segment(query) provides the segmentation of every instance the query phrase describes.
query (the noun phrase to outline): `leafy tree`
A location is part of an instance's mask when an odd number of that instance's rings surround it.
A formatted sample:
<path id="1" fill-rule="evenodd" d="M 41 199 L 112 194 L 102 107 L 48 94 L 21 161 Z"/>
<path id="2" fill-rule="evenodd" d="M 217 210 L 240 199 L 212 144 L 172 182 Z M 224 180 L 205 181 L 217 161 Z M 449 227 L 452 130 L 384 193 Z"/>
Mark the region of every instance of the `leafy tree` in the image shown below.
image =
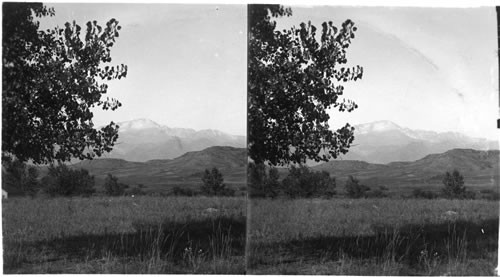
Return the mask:
<path id="1" fill-rule="evenodd" d="M 294 166 L 291 166 L 289 174 L 282 182 L 283 190 L 285 194 L 292 198 L 303 197 L 307 198 L 309 197 L 330 196 L 334 194 L 335 183 L 336 183 L 335 179 L 330 177 L 327 171 L 317 172 L 312 171 L 307 167 L 302 165 L 298 167 Z"/>
<path id="2" fill-rule="evenodd" d="M 268 197 L 274 198 L 278 196 L 280 187 L 279 176 L 280 178 L 279 173 L 277 168 L 273 167 L 269 169 L 268 176 L 264 191 L 267 198 Z"/>
<path id="3" fill-rule="evenodd" d="M 202 176 L 202 180 L 203 184 L 201 188 L 202 193 L 208 195 L 223 195 L 225 191 L 225 186 L 223 177 L 221 172 L 215 167 L 211 170 L 206 169 L 204 175 Z"/>
<path id="4" fill-rule="evenodd" d="M 32 166 L 29 166 L 22 162 L 16 159 L 7 159 L 3 164 L 5 170 L 2 174 L 2 183 L 7 187 L 14 187 L 18 188 L 25 194 L 30 196 L 34 196 L 40 187 L 38 179 L 39 173 L 36 167 Z"/>
<path id="5" fill-rule="evenodd" d="M 58 166 L 50 165 L 48 171 L 48 175 L 42 178 L 42 185 L 45 192 L 52 196 L 74 196 L 78 195 L 89 196 L 96 191 L 94 190 L 95 183 L 94 176 L 91 176 L 87 170 L 83 169 L 73 169 L 69 168 L 64 164 L 59 164 Z"/>
<path id="6" fill-rule="evenodd" d="M 117 20 L 111 19 L 103 28 L 94 21 L 86 23 L 86 30 L 82 33 L 82 28 L 74 22 L 65 24 L 64 28 L 57 28 L 39 31 L 39 23 L 34 17 L 53 16 L 55 12 L 39 3 L 13 3 L 5 2 L 3 6 L 3 31 L 2 44 L 3 64 L 2 87 L 2 157 L 14 156 L 21 161 L 31 160 L 35 163 L 42 163 L 58 161 L 67 161 L 74 157 L 82 159 L 89 159 L 111 150 L 118 136 L 118 126 L 113 122 L 99 129 L 94 128 L 92 109 L 96 107 L 114 110 L 122 104 L 115 99 L 101 99 L 109 87 L 101 81 L 124 78 L 127 73 L 127 65 L 113 66 L 106 65 L 111 62 L 110 50 L 119 34 L 120 27 Z"/>
<path id="7" fill-rule="evenodd" d="M 106 179 L 105 177 L 104 187 L 106 195 L 111 196 L 119 196 L 123 195 L 127 186 L 119 182 L 118 183 L 118 178 L 108 173 Z"/>
<path id="8" fill-rule="evenodd" d="M 279 173 L 277 169 L 273 167 L 266 171 L 266 166 L 263 164 L 256 164 L 252 162 L 248 165 L 249 179 L 250 197 L 269 197 L 274 198 L 278 196 L 280 190 Z"/>
<path id="9" fill-rule="evenodd" d="M 303 163 L 308 159 L 319 161 L 327 161 L 347 152 L 354 138 L 353 134 L 354 128 L 348 124 L 334 131 L 330 130 L 328 109 L 335 108 L 341 112 L 354 110 L 357 106 L 353 101 L 342 99 L 344 88 L 341 82 L 356 81 L 363 76 L 363 68 L 359 66 L 351 68 L 338 66 L 347 63 L 346 51 L 355 35 L 356 28 L 351 20 L 346 20 L 340 28 L 333 26 L 332 22 L 323 23 L 319 39 L 317 39 L 317 28 L 310 23 L 301 23 L 299 28 L 280 31 L 275 30 L 276 22 L 272 21 L 272 17 L 291 15 L 291 10 L 275 5 L 249 5 L 248 79 L 248 147 L 249 155 L 256 164 L 267 162 L 272 165 L 294 163 Z"/>
<path id="10" fill-rule="evenodd" d="M 458 170 L 454 170 L 451 174 L 447 171 L 445 175 L 442 182 L 443 182 L 444 186 L 443 192 L 445 196 L 453 198 L 462 198 L 465 196 L 466 192 L 466 188 L 464 184 L 464 177 L 460 174 Z"/>
<path id="11" fill-rule="evenodd" d="M 354 177 L 352 175 L 348 176 L 348 180 L 346 182 L 345 188 L 347 196 L 351 198 L 359 198 L 364 197 L 366 192 L 370 190 L 371 189 L 367 186 L 359 184 L 359 180 Z"/>

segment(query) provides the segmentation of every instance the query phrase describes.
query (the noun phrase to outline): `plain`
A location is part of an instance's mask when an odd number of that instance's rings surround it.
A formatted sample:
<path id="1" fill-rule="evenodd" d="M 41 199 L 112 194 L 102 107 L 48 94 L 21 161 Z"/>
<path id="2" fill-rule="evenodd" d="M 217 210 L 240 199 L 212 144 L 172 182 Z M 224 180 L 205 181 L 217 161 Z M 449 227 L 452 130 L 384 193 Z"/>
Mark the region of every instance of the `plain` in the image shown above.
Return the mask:
<path id="1" fill-rule="evenodd" d="M 497 260 L 498 236 L 498 217 L 499 205 L 497 201 L 478 200 L 418 199 L 391 199 L 387 198 L 367 199 L 335 199 L 317 199 L 277 200 L 253 199 L 248 207 L 249 219 L 249 253 L 248 272 L 252 274 L 316 274 L 379 275 L 493 275 Z"/>
<path id="2" fill-rule="evenodd" d="M 245 264 L 246 206 L 244 198 L 230 197 L 160 197 L 143 196 L 137 197 L 61 198 L 46 199 L 14 198 L 3 201 L 3 221 L 4 273 L 18 274 L 23 273 L 194 273 L 221 273 L 241 274 L 245 272 Z"/>

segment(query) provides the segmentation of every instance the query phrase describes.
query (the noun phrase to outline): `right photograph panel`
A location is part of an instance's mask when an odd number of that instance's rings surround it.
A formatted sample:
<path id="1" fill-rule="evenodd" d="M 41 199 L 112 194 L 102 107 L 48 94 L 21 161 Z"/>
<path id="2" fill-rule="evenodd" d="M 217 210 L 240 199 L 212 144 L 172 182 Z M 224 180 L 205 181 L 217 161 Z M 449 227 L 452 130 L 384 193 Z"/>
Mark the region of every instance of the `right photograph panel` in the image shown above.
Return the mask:
<path id="1" fill-rule="evenodd" d="M 499 150 L 497 124 L 499 107 L 497 14 L 494 7 L 464 8 L 421 8 L 248 5 L 248 189 L 247 274 L 394 275 L 495 275 L 498 261 L 499 197 Z"/>

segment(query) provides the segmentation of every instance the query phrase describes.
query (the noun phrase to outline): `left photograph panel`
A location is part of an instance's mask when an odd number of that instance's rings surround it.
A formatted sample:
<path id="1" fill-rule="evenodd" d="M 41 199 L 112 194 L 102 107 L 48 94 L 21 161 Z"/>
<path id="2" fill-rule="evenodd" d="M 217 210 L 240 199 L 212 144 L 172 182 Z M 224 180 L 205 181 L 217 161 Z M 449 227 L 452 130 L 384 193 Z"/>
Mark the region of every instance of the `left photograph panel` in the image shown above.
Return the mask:
<path id="1" fill-rule="evenodd" d="M 88 3 L 2 3 L 2 202 L 3 274 L 81 273 L 93 274 L 245 274 L 247 152 L 246 148 L 247 70 L 247 7 L 242 5 L 118 4 Z"/>

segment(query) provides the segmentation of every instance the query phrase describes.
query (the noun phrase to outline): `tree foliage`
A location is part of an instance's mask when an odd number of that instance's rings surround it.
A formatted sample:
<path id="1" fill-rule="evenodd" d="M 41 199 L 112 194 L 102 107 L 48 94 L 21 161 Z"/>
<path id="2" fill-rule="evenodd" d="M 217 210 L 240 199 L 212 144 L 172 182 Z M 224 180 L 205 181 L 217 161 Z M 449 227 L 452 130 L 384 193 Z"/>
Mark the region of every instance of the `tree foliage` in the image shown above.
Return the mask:
<path id="1" fill-rule="evenodd" d="M 118 126 L 113 122 L 99 129 L 94 129 L 92 109 L 96 107 L 114 110 L 122 104 L 115 99 L 103 99 L 103 95 L 107 93 L 108 86 L 103 82 L 125 77 L 127 73 L 127 65 L 109 66 L 111 59 L 110 50 L 119 34 L 120 27 L 117 20 L 111 19 L 103 28 L 94 21 L 87 22 L 85 30 L 74 22 L 65 24 L 64 28 L 40 30 L 36 17 L 53 16 L 55 12 L 39 3 L 7 3 L 3 4 L 3 68 L 2 83 L 3 87 L 2 100 L 2 153 L 4 157 L 12 155 L 21 161 L 31 160 L 36 163 L 59 161 L 67 161 L 74 157 L 82 159 L 89 159 L 111 150 L 118 136 Z"/>
<path id="2" fill-rule="evenodd" d="M 126 185 L 119 182 L 117 177 L 113 176 L 112 174 L 108 173 L 105 179 L 104 183 L 104 187 L 106 195 L 111 196 L 119 196 L 124 195 L 125 191 L 127 187 Z"/>
<path id="3" fill-rule="evenodd" d="M 235 191 L 226 187 L 224 183 L 224 179 L 222 173 L 215 167 L 210 170 L 206 169 L 204 174 L 202 177 L 202 183 L 201 190 L 203 194 L 213 196 L 230 196 L 234 195 Z"/>
<path id="4" fill-rule="evenodd" d="M 445 196 L 453 198 L 462 198 L 466 196 L 466 188 L 464 182 L 464 177 L 460 173 L 458 170 L 453 170 L 452 174 L 448 172 L 447 171 L 442 181 L 444 185 L 443 192 Z"/>
<path id="5" fill-rule="evenodd" d="M 353 198 L 359 198 L 364 197 L 366 196 L 366 192 L 370 190 L 368 186 L 360 184 L 358 179 L 357 179 L 351 175 L 349 175 L 345 185 L 345 190 L 348 197 Z"/>
<path id="6" fill-rule="evenodd" d="M 42 178 L 42 185 L 45 192 L 52 196 L 75 196 L 79 195 L 88 196 L 95 192 L 94 188 L 95 184 L 94 176 L 91 176 L 87 170 L 83 169 L 72 169 L 63 164 L 59 164 L 58 166 L 50 165 L 48 171 L 48 175 Z"/>
<path id="7" fill-rule="evenodd" d="M 348 124 L 334 131 L 330 130 L 328 109 L 334 108 L 341 112 L 354 110 L 357 106 L 354 102 L 341 98 L 344 92 L 342 82 L 355 81 L 363 76 L 363 67 L 357 66 L 352 68 L 338 67 L 347 63 L 346 51 L 355 35 L 356 28 L 351 20 L 346 20 L 339 29 L 330 22 L 323 23 L 318 39 L 316 27 L 310 23 L 301 23 L 299 27 L 281 31 L 275 30 L 276 22 L 272 21 L 272 17 L 291 15 L 291 10 L 275 5 L 249 5 L 248 79 L 248 146 L 249 156 L 257 163 L 267 162 L 273 164 L 303 163 L 308 159 L 323 161 L 335 158 L 341 153 L 346 153 L 354 138 L 353 134 L 354 128 Z"/>
<path id="8" fill-rule="evenodd" d="M 248 166 L 248 172 L 249 176 L 248 180 L 249 188 L 249 193 L 250 197 L 268 197 L 273 198 L 277 197 L 280 192 L 279 172 L 278 172 L 277 168 L 272 167 L 266 170 L 266 166 L 262 163 L 258 164 L 251 162 Z"/>
<path id="9" fill-rule="evenodd" d="M 34 196 L 40 187 L 38 179 L 39 173 L 36 167 L 28 165 L 16 159 L 13 160 L 9 159 L 3 162 L 4 171 L 2 173 L 2 185 L 5 187 L 14 187 L 20 189 L 25 195 Z"/>
<path id="10" fill-rule="evenodd" d="M 315 172 L 311 170 L 306 166 L 301 165 L 297 167 L 293 166 L 290 168 L 288 176 L 283 179 L 282 184 L 282 189 L 285 194 L 286 195 L 292 198 L 299 198 L 297 197 L 305 198 L 327 196 L 331 196 L 335 193 L 336 179 L 330 177 L 328 172 L 324 171 L 320 172 Z"/>

